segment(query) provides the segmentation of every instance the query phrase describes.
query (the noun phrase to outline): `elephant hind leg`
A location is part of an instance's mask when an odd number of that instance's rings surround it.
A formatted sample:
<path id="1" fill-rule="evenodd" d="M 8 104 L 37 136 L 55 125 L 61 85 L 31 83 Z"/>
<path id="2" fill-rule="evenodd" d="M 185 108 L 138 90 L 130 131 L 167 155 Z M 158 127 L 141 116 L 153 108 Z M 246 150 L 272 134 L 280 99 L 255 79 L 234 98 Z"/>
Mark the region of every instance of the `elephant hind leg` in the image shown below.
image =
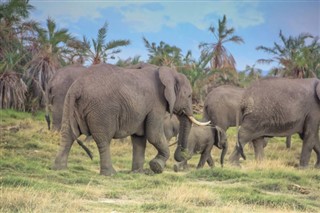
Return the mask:
<path id="1" fill-rule="evenodd" d="M 131 138 L 133 147 L 132 166 L 132 171 L 135 172 L 143 172 L 143 167 L 145 159 L 146 138 L 134 135 L 132 135 Z"/>
<path id="2" fill-rule="evenodd" d="M 236 166 L 240 166 L 240 162 L 239 162 L 241 155 L 242 157 L 241 151 L 243 152 L 244 147 L 246 144 L 256 138 L 253 137 L 253 132 L 250 131 L 249 128 L 245 128 L 245 126 L 243 123 L 242 125 L 239 129 L 238 134 L 238 141 L 236 146 L 234 150 L 231 155 L 230 154 L 229 160 L 231 164 Z M 244 157 L 244 154 L 243 155 Z"/>
<path id="3" fill-rule="evenodd" d="M 65 128 L 67 129 L 63 129 L 61 133 L 61 140 L 60 147 L 55 159 L 52 169 L 56 170 L 60 170 L 68 168 L 67 167 L 67 163 L 69 154 L 72 146 L 76 138 L 72 132 L 71 128 Z"/>
<path id="4" fill-rule="evenodd" d="M 92 133 L 92 136 L 97 145 L 99 151 L 100 159 L 100 174 L 103 175 L 109 176 L 115 174 L 116 172 L 112 165 L 110 149 L 110 144 L 112 137 L 108 137 L 105 133 Z"/>
<path id="5" fill-rule="evenodd" d="M 199 162 L 197 166 L 197 169 L 202 168 L 203 168 L 204 164 L 209 160 L 209 157 L 211 157 L 211 151 L 213 147 L 213 144 L 209 144 L 211 145 L 207 145 L 205 149 L 201 154 L 201 156 Z"/>

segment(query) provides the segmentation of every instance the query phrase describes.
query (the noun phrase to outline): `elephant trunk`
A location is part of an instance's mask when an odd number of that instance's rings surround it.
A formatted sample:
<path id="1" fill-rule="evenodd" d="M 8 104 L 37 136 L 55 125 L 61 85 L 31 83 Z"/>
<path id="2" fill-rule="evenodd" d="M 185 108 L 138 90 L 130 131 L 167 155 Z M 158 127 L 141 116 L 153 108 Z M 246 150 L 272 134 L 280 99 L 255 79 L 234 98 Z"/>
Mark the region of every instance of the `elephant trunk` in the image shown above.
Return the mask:
<path id="1" fill-rule="evenodd" d="M 227 152 L 228 148 L 228 143 L 226 142 L 222 147 L 222 153 L 221 151 L 220 162 L 222 168 L 224 164 L 224 158 Z"/>
<path id="2" fill-rule="evenodd" d="M 183 114 L 183 115 L 178 116 L 178 118 L 180 122 L 178 140 L 178 144 L 174 154 L 174 159 L 178 162 L 180 162 L 190 158 L 187 148 L 188 137 L 190 132 L 192 123 L 191 122 L 187 116 Z"/>

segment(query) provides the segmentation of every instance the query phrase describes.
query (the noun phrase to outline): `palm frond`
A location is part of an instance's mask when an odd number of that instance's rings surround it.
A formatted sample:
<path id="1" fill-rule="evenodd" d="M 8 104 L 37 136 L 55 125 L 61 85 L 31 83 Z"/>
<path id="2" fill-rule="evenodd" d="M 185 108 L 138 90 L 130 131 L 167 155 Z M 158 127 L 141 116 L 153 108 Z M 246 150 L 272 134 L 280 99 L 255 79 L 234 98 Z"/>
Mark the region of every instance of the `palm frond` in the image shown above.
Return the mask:
<path id="1" fill-rule="evenodd" d="M 108 42 L 105 47 L 105 50 L 110 50 L 117 47 L 126 46 L 130 45 L 130 41 L 128 40 L 113 40 L 109 42 Z"/>

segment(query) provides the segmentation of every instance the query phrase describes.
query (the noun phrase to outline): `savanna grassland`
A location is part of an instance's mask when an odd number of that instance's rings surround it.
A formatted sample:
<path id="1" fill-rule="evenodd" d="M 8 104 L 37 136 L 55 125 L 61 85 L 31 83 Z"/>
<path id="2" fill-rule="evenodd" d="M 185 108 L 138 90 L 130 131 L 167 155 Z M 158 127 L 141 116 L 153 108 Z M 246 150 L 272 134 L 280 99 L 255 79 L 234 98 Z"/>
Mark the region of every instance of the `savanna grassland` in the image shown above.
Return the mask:
<path id="1" fill-rule="evenodd" d="M 293 136 L 292 149 L 285 149 L 285 138 L 275 138 L 270 140 L 268 145 L 265 149 L 265 160 L 261 163 L 255 163 L 253 151 L 249 146 L 245 147 L 247 161 L 241 160 L 242 168 L 236 168 L 229 165 L 227 160 L 224 168 L 220 168 L 219 161 L 219 151 L 215 148 L 212 152 L 217 166 L 213 169 L 206 167 L 200 170 L 194 169 L 199 159 L 198 154 L 189 162 L 190 166 L 188 171 L 177 173 L 173 172 L 174 161 L 172 157 L 168 160 L 164 173 L 155 175 L 148 171 L 144 174 L 130 174 L 132 149 L 129 141 L 112 141 L 112 156 L 113 164 L 118 173 L 111 177 L 99 176 L 99 157 L 97 149 L 93 141 L 85 143 L 93 151 L 94 157 L 91 161 L 80 146 L 75 143 L 72 148 L 68 163 L 68 170 L 60 171 L 54 171 L 50 169 L 57 151 L 59 143 L 59 134 L 47 131 L 43 113 L 34 115 L 8 110 L 0 110 L 0 212 L 238 212 L 320 212 L 320 170 L 312 169 L 315 162 L 315 153 L 313 153 L 309 168 L 304 170 L 297 169 L 301 147 L 301 141 L 297 136 Z M 155 149 L 149 144 L 147 150 L 145 168 L 149 168 L 148 163 L 155 155 Z M 235 128 L 228 130 L 230 148 L 229 155 L 235 145 Z M 173 154 L 174 147 L 170 147 Z"/>

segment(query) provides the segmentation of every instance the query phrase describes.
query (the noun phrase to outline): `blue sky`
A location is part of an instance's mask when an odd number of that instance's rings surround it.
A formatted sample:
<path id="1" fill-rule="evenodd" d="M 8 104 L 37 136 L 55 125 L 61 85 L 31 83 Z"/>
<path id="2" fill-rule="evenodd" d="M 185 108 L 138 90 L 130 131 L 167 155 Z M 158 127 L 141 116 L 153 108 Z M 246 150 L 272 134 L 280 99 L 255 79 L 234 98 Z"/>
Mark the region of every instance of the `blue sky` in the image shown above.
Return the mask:
<path id="1" fill-rule="evenodd" d="M 162 41 L 182 49 L 183 55 L 190 49 L 196 59 L 201 54 L 198 48 L 199 42 L 214 42 L 213 35 L 207 30 L 212 25 L 217 26 L 218 21 L 225 14 L 228 20 L 227 26 L 236 28 L 235 34 L 241 36 L 246 43 L 240 45 L 236 44 L 226 45 L 227 49 L 232 53 L 237 63 L 237 70 L 244 70 L 246 65 L 254 65 L 259 58 L 271 58 L 271 55 L 255 50 L 258 45 L 273 47 L 274 42 L 280 43 L 279 34 L 280 29 L 285 36 L 295 36 L 307 32 L 315 36 L 320 36 L 320 1 L 275 0 L 219 1 L 186 1 L 173 0 L 157 1 L 127 1 L 123 0 L 113 1 L 102 0 L 98 1 L 72 0 L 31 0 L 30 3 L 37 8 L 32 12 L 31 17 L 44 25 L 46 20 L 49 16 L 55 20 L 59 28 L 65 27 L 69 29 L 72 34 L 80 38 L 85 35 L 89 38 L 96 38 L 98 29 L 107 21 L 109 25 L 107 40 L 120 39 L 128 39 L 132 42 L 130 46 L 122 48 L 122 53 L 116 56 L 124 59 L 138 55 L 145 61 L 149 56 L 142 40 L 143 35 L 148 41 L 158 43 Z M 268 65 L 256 64 L 257 68 L 268 70 L 275 65 Z M 116 62 L 117 60 L 109 60 L 110 64 Z"/>

